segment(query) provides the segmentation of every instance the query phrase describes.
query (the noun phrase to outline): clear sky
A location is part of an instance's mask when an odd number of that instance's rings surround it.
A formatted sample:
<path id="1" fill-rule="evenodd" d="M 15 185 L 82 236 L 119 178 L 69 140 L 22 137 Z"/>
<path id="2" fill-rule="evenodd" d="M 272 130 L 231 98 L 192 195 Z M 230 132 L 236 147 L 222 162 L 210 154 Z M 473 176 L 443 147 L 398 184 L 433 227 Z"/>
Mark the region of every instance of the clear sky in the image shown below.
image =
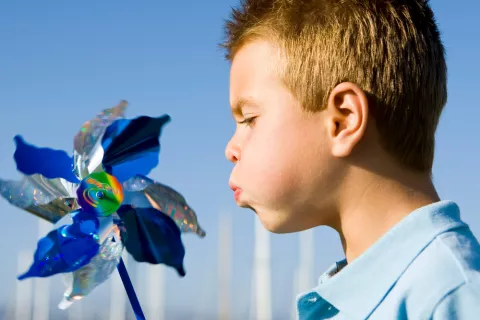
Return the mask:
<path id="1" fill-rule="evenodd" d="M 217 272 L 218 216 L 230 213 L 233 217 L 233 272 L 234 312 L 240 319 L 249 309 L 253 248 L 253 213 L 236 207 L 227 181 L 232 167 L 224 157 L 224 148 L 235 127 L 229 109 L 229 66 L 217 45 L 222 39 L 223 21 L 237 0 L 191 1 L 91 1 L 0 1 L 0 177 L 5 178 L 18 178 L 13 160 L 14 136 L 19 133 L 31 144 L 72 151 L 73 137 L 84 122 L 122 99 L 130 101 L 127 117 L 143 115 L 157 116 L 167 113 L 173 118 L 163 131 L 160 164 L 149 176 L 181 191 L 197 213 L 208 237 L 201 239 L 192 234 L 185 235 L 187 277 L 180 280 L 172 269 L 167 272 L 168 305 L 171 310 L 198 310 L 215 313 L 217 308 Z M 478 102 L 480 63 L 480 29 L 476 21 L 480 3 L 472 0 L 461 2 L 434 0 L 432 3 L 447 51 L 449 100 L 438 129 L 434 178 L 441 197 L 457 201 L 461 207 L 463 217 L 471 226 L 476 235 L 480 237 L 480 214 L 476 202 L 479 196 L 480 174 L 479 165 L 480 149 L 479 132 L 480 106 Z M 22 250 L 34 250 L 38 239 L 37 218 L 0 200 L 1 233 L 0 305 L 11 302 L 15 285 L 17 253 Z M 297 256 L 297 235 L 272 235 L 273 315 L 278 318 L 289 313 L 293 299 L 292 278 Z M 315 232 L 316 255 L 315 272 L 319 275 L 329 265 L 342 257 L 341 246 L 335 233 L 325 228 L 318 228 Z M 101 287 L 82 303 L 93 307 L 106 299 L 107 292 Z M 63 290 L 60 277 L 53 277 L 52 303 L 56 304 Z"/>

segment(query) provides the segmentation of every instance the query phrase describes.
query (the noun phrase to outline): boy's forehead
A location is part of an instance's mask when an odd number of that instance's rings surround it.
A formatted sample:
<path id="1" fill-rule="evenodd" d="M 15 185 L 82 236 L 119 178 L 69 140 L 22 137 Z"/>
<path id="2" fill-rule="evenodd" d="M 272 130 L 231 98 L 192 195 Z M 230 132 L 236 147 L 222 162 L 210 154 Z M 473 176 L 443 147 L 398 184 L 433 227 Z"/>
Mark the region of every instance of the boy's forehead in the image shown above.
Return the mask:
<path id="1" fill-rule="evenodd" d="M 276 64 L 275 51 L 272 45 L 265 41 L 256 40 L 249 43 L 240 48 L 233 59 L 230 74 L 230 103 L 233 113 L 238 110 L 247 106 L 252 107 L 257 107 L 258 95 L 266 91 L 268 87 L 278 80 L 277 76 L 273 71 Z"/>
<path id="2" fill-rule="evenodd" d="M 242 78 L 262 75 L 266 76 L 270 75 L 277 65 L 278 61 L 278 52 L 273 45 L 266 41 L 260 40 L 254 40 L 242 46 L 237 52 L 232 60 L 231 73 L 231 78 Z"/>

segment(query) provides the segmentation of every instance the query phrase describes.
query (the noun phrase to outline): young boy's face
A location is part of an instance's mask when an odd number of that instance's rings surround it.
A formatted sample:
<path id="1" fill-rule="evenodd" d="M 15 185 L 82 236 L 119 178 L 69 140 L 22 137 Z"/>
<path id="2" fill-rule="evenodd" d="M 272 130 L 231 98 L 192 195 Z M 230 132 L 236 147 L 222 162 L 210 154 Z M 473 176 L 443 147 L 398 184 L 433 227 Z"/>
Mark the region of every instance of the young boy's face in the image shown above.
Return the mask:
<path id="1" fill-rule="evenodd" d="M 335 186 L 334 181 L 341 171 L 330 151 L 327 135 L 326 117 L 324 112 L 307 114 L 283 83 L 280 77 L 274 70 L 280 63 L 276 49 L 271 44 L 258 40 L 247 44 L 238 51 L 232 62 L 230 78 L 230 101 L 237 124 L 236 132 L 226 147 L 226 157 L 235 164 L 230 179 L 230 185 L 235 191 L 235 197 L 239 206 L 253 209 L 267 230 L 280 233 L 300 231 L 322 224 L 331 217 Z M 252 123 L 237 123 L 247 119 Z"/>

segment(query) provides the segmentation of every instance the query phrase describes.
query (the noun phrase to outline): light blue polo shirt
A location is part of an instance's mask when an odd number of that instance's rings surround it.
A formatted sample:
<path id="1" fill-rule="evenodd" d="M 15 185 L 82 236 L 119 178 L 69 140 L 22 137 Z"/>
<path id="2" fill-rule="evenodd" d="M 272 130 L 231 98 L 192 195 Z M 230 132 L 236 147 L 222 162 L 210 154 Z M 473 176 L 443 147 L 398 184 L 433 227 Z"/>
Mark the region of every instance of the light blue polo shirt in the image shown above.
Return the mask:
<path id="1" fill-rule="evenodd" d="M 346 261 L 337 262 L 320 277 L 318 285 L 313 291 L 300 295 L 297 301 L 298 320 L 316 319 L 373 319 L 388 320 L 410 319 L 417 320 L 438 319 L 480 320 L 480 246 L 467 224 L 461 221 L 459 207 L 452 201 L 441 201 L 416 210 L 406 217 L 359 257 L 347 265 Z"/>

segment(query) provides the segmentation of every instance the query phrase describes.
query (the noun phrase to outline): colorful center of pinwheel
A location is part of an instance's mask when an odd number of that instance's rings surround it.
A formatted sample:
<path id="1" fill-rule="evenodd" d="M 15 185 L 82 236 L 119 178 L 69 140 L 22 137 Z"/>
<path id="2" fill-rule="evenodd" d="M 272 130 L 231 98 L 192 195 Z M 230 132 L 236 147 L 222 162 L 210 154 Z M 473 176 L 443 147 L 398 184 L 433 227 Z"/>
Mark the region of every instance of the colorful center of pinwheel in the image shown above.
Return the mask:
<path id="1" fill-rule="evenodd" d="M 101 216 L 108 216 L 116 212 L 122 203 L 124 196 L 122 186 L 115 177 L 104 172 L 97 172 L 91 174 L 82 180 L 77 191 L 78 202 L 84 211 L 92 213 Z"/>

